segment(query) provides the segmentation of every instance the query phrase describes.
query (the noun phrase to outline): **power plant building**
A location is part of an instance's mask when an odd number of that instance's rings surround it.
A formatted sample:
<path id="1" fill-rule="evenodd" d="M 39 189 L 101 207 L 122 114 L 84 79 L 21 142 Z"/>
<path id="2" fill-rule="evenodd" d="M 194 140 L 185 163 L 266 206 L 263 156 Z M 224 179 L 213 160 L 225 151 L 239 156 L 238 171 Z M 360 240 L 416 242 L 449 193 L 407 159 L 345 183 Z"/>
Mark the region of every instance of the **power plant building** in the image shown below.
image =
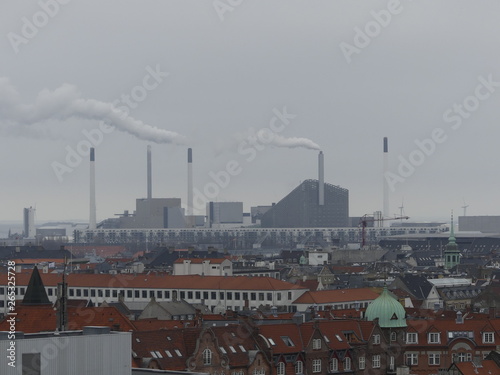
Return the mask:
<path id="1" fill-rule="evenodd" d="M 320 181 L 311 179 L 303 182 L 279 202 L 275 204 L 266 212 L 261 216 L 261 225 L 265 228 L 290 228 L 345 227 L 349 227 L 348 191 L 347 189 L 332 185 L 327 183 L 323 183 L 324 189 L 324 197 L 321 201 Z"/>
<path id="2" fill-rule="evenodd" d="M 242 225 L 243 223 L 243 202 L 209 202 L 206 204 L 207 216 L 207 223 L 209 227 L 214 227 L 214 228 L 227 226 Z"/>

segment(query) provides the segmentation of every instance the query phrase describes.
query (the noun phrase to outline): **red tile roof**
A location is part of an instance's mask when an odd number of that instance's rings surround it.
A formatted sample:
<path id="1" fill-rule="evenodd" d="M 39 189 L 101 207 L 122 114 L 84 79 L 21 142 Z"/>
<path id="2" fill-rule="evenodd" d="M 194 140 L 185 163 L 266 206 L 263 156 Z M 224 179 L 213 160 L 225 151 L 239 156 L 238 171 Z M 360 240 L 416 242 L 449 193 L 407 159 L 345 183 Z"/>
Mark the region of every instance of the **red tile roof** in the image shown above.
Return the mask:
<path id="1" fill-rule="evenodd" d="M 107 326 L 113 329 L 123 331 L 136 330 L 135 326 L 123 315 L 114 307 L 91 307 L 85 308 L 68 306 L 68 330 L 81 330 L 85 326 Z M 16 330 L 28 333 L 33 333 L 45 331 L 55 331 L 57 327 L 57 323 L 56 312 L 52 305 L 28 306 L 21 305 L 16 307 Z M 9 323 L 5 317 L 0 323 L 0 331 L 9 331 Z"/>
<path id="2" fill-rule="evenodd" d="M 463 375 L 494 375 L 500 373 L 500 369 L 497 365 L 494 360 L 482 360 L 481 366 L 477 366 L 472 362 L 463 362 L 455 363 L 456 368 L 460 370 Z"/>
<path id="3" fill-rule="evenodd" d="M 408 327 L 406 332 L 416 332 L 418 337 L 418 344 L 406 344 L 410 347 L 420 346 L 424 345 L 429 347 L 436 346 L 448 346 L 450 339 L 448 335 L 457 332 L 457 336 L 455 338 L 459 339 L 464 338 L 463 334 L 471 332 L 472 337 L 467 336 L 465 339 L 471 339 L 475 342 L 477 347 L 485 346 L 488 347 L 495 346 L 495 344 L 489 343 L 483 343 L 482 332 L 492 332 L 494 335 L 494 342 L 499 344 L 500 340 L 496 327 L 500 327 L 500 319 L 491 320 L 485 319 L 463 319 L 463 323 L 458 323 L 454 320 L 448 319 L 437 319 L 429 318 L 427 319 L 408 319 L 407 322 Z M 428 343 L 428 332 L 439 332 L 440 343 Z"/>
<path id="4" fill-rule="evenodd" d="M 336 303 L 351 302 L 373 300 L 380 296 L 379 294 L 368 288 L 354 288 L 352 289 L 326 290 L 318 291 L 310 291 L 303 294 L 298 299 L 293 302 L 296 304 L 319 304 Z"/>
<path id="5" fill-rule="evenodd" d="M 121 288 L 184 289 L 200 289 L 217 290 L 221 289 L 234 290 L 306 290 L 296 285 L 269 277 L 210 276 L 192 275 L 182 275 L 176 276 L 170 275 L 140 274 L 136 275 L 128 274 L 111 275 L 107 274 L 69 274 L 66 278 L 69 287 L 100 287 L 104 288 L 109 287 Z M 62 276 L 57 274 L 41 274 L 42 280 L 45 286 L 55 287 L 62 280 Z M 27 286 L 32 271 L 19 273 L 16 276 L 16 284 L 19 286 Z M 0 272 L 0 282 L 6 283 L 7 274 Z"/>
<path id="6" fill-rule="evenodd" d="M 134 325 L 138 331 L 147 331 L 165 329 L 177 329 L 184 328 L 186 324 L 188 327 L 197 327 L 198 322 L 194 320 L 169 320 L 147 319 L 140 319 L 133 322 Z"/>

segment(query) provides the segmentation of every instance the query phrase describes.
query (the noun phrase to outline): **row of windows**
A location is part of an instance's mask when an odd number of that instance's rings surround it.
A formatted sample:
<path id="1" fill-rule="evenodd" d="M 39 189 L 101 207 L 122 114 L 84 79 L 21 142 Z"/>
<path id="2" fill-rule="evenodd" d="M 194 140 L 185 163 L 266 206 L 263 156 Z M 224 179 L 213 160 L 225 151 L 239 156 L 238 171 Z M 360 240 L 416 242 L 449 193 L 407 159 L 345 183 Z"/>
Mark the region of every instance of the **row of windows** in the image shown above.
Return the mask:
<path id="1" fill-rule="evenodd" d="M 439 332 L 430 332 L 427 336 L 427 343 L 432 344 L 441 344 L 440 336 L 441 336 Z M 494 332 L 482 332 L 482 342 L 486 344 L 490 343 L 491 344 L 495 343 L 494 336 Z M 408 332 L 406 335 L 406 344 L 418 344 L 418 334 L 415 332 Z"/>
<path id="2" fill-rule="evenodd" d="M 68 293 L 70 297 L 90 297 L 117 298 L 120 294 L 125 298 L 131 299 L 136 298 L 149 299 L 147 298 L 167 299 L 171 299 L 171 293 L 173 297 L 177 298 L 177 291 L 173 291 L 151 290 L 132 290 L 104 289 L 68 288 Z M 179 291 L 180 299 L 213 300 L 232 300 L 269 301 L 273 301 L 273 292 L 237 292 Z M 56 288 L 46 288 L 48 296 L 56 296 Z M 15 289 L 16 295 L 25 295 L 25 287 Z M 276 300 L 282 301 L 282 292 L 276 292 Z M 5 287 L 0 288 L 0 295 L 5 295 Z M 292 300 L 292 292 L 288 292 L 287 296 L 290 301 Z"/>
<path id="3" fill-rule="evenodd" d="M 453 354 L 453 362 L 468 362 L 472 361 L 472 353 L 460 352 L 462 353 Z M 418 353 L 405 353 L 405 364 L 412 366 L 418 365 Z M 440 357 L 441 357 L 439 353 L 431 353 L 427 355 L 428 365 L 440 365 Z"/>

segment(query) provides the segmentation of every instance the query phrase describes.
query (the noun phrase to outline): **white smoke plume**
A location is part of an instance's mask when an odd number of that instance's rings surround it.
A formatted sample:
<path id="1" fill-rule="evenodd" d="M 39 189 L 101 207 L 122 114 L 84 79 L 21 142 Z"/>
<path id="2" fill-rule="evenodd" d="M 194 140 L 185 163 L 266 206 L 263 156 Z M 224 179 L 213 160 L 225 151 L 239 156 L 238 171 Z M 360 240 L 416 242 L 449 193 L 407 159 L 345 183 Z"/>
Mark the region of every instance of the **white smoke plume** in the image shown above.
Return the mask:
<path id="1" fill-rule="evenodd" d="M 25 104 L 21 102 L 19 92 L 10 82 L 8 78 L 0 77 L 0 122 L 8 125 L 23 126 L 37 125 L 49 120 L 56 120 L 63 121 L 72 118 L 78 118 L 88 120 L 99 120 L 115 126 L 119 130 L 126 132 L 140 139 L 157 143 L 164 143 L 185 144 L 185 137 L 173 131 L 161 129 L 144 123 L 129 116 L 127 112 L 115 106 L 111 103 L 90 99 L 84 99 L 76 87 L 67 83 L 52 91 L 45 89 L 38 94 L 33 104 Z"/>
<path id="2" fill-rule="evenodd" d="M 320 150 L 320 146 L 313 141 L 307 138 L 291 137 L 287 138 L 280 135 L 275 134 L 270 144 L 277 147 L 294 148 L 304 148 L 314 150 Z"/>

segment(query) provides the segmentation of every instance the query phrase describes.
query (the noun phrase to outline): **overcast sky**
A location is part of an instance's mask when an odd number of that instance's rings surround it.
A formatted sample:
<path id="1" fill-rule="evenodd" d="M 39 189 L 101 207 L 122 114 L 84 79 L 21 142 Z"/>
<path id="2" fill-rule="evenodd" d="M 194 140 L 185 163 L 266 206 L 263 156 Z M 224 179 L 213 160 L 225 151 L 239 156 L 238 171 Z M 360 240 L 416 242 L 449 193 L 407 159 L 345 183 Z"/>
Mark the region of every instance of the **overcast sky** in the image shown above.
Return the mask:
<path id="1" fill-rule="evenodd" d="M 3 0 L 0 9 L 0 220 L 21 220 L 23 207 L 37 206 L 37 220 L 88 220 L 89 166 L 84 131 L 96 135 L 102 120 L 118 122 L 115 131 L 100 132 L 103 140 L 96 145 L 97 214 L 98 221 L 135 207 L 135 199 L 146 195 L 146 145 L 153 145 L 153 197 L 179 197 L 186 204 L 187 146 L 194 149 L 194 186 L 202 192 L 212 180 L 210 174 L 226 170 L 228 161 L 237 172 L 212 200 L 243 201 L 245 209 L 278 201 L 305 179 L 317 178 L 317 144 L 325 154 L 325 181 L 349 189 L 351 217 L 382 209 L 382 139 L 389 136 L 390 205 L 390 213 L 397 214 L 404 198 L 405 213 L 413 219 L 446 218 L 452 208 L 461 216 L 465 199 L 468 215 L 498 214 L 500 114 L 500 3 L 496 1 L 340 1 L 200 1 L 149 1 L 42 0 L 38 3 Z M 260 135 L 274 138 L 271 143 L 249 150 L 248 137 L 264 128 Z M 67 163 L 68 149 L 84 156 Z M 424 154 L 415 143 L 431 137 Z M 132 99 L 118 101 L 125 94 Z"/>

